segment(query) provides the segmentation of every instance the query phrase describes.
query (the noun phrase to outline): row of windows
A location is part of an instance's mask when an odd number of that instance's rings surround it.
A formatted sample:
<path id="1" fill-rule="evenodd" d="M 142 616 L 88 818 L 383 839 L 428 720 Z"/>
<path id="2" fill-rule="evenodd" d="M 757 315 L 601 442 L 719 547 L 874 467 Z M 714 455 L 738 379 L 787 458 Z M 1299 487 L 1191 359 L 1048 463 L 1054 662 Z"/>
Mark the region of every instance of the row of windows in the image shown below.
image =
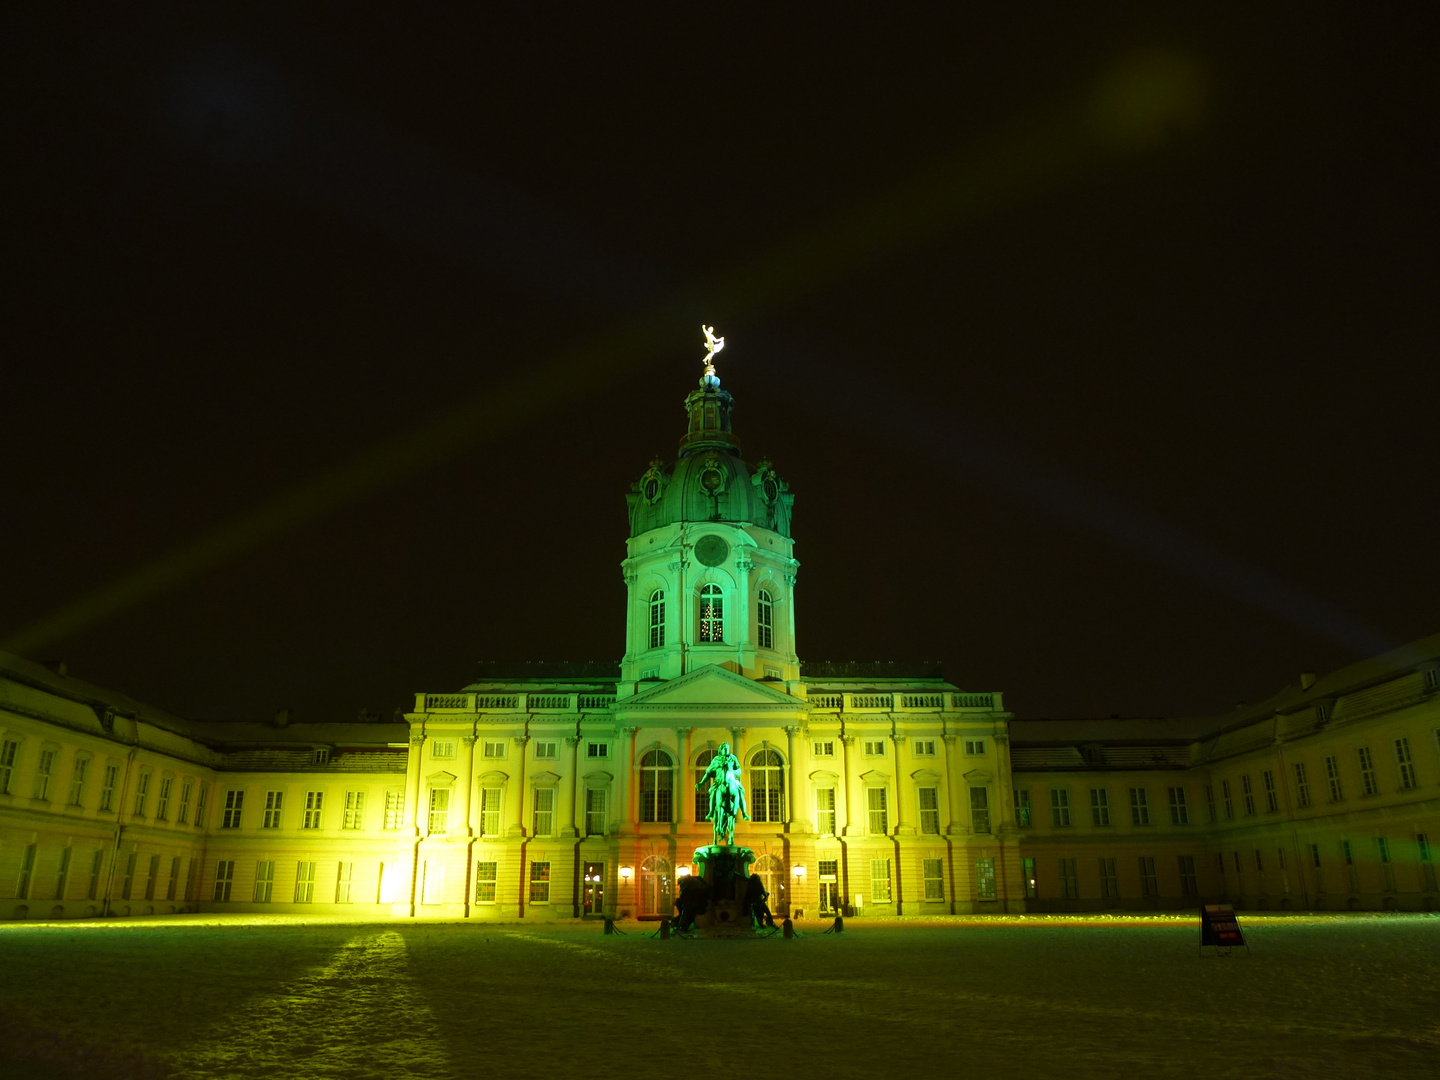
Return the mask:
<path id="1" fill-rule="evenodd" d="M 139 852 L 133 851 L 126 855 L 119 881 L 112 883 L 111 896 L 116 895 L 114 886 L 118 884 L 118 897 L 126 900 L 139 899 L 154 900 L 161 893 L 166 900 L 190 897 L 194 871 L 194 861 L 178 855 L 171 857 L 167 869 L 160 854 L 151 854 L 142 858 Z M 82 898 L 72 895 L 79 881 L 84 881 L 83 899 L 98 900 L 105 891 L 105 849 L 95 849 L 77 861 L 73 847 L 67 846 L 60 851 L 53 891 L 49 897 L 60 901 Z M 39 848 L 37 843 L 28 843 L 22 851 L 15 895 L 20 900 L 32 899 L 37 883 L 35 873 Z M 182 863 L 188 863 L 182 894 L 180 886 Z"/>
<path id="2" fill-rule="evenodd" d="M 339 823 L 339 827 L 346 830 L 363 830 L 366 826 L 366 791 L 345 791 L 338 815 L 327 820 L 326 792 L 317 790 L 305 792 L 299 818 L 300 829 L 317 830 Z M 241 829 L 246 822 L 245 789 L 229 789 L 224 794 L 220 825 L 221 829 Z M 260 821 L 260 828 L 272 830 L 282 828 L 286 811 L 286 792 L 282 790 L 265 791 Z M 385 792 L 380 825 L 385 830 L 398 830 L 404 823 L 404 792 L 399 790 Z"/>
<path id="3" fill-rule="evenodd" d="M 1058 896 L 1062 899 L 1078 899 L 1080 895 L 1078 860 L 1074 857 L 1062 857 L 1057 860 L 1058 880 Z M 1100 856 L 1097 860 L 1100 899 L 1121 899 L 1120 881 L 1116 858 Z M 1154 856 L 1137 856 L 1137 865 L 1141 897 L 1157 898 L 1162 895 Z M 1193 899 L 1200 895 L 1194 855 L 1178 855 L 1177 860 L 1180 896 Z M 1033 899 L 1041 896 L 1035 858 L 1022 858 L 1022 877 L 1025 897 Z"/>
<path id="4" fill-rule="evenodd" d="M 861 740 L 862 752 L 865 757 L 887 757 L 890 740 L 888 737 Z M 911 738 L 911 752 L 914 757 L 937 757 L 937 739 L 929 738 Z M 835 758 L 836 739 L 825 739 L 812 742 L 812 755 L 816 758 Z M 982 738 L 962 740 L 964 755 L 970 757 L 986 756 L 986 740 Z"/>
<path id="5" fill-rule="evenodd" d="M 135 773 L 129 797 L 129 810 L 136 817 L 149 817 L 152 812 L 156 822 L 173 822 L 178 825 L 192 825 L 203 827 L 208 784 L 162 772 L 157 782 L 153 767 L 143 766 Z M 51 802 L 58 794 L 59 747 L 44 745 L 38 750 L 31 797 L 35 800 Z M 87 753 L 79 751 L 72 760 L 68 785 L 64 788 L 65 805 L 80 808 L 85 806 L 94 767 L 94 758 Z M 108 761 L 101 767 L 99 797 L 96 809 L 101 813 L 117 811 L 123 778 L 119 761 Z M 4 739 L 0 744 L 0 794 L 15 794 L 15 779 L 19 767 L 21 743 L 15 739 Z"/>
<path id="6" fill-rule="evenodd" d="M 1059 828 L 1070 827 L 1072 823 L 1072 809 L 1069 789 L 1064 787 L 1049 788 L 1051 826 Z M 1112 810 L 1109 788 L 1092 786 L 1089 790 L 1089 802 L 1092 826 L 1105 827 L 1112 825 Z M 1147 826 L 1152 824 L 1149 791 L 1144 787 L 1128 787 L 1129 820 L 1133 826 Z M 1189 806 L 1185 787 L 1169 786 L 1166 790 L 1170 825 L 1190 825 Z M 1014 788 L 1013 792 L 1016 820 L 1021 827 L 1029 827 L 1033 822 L 1029 788 Z"/>
<path id="7" fill-rule="evenodd" d="M 722 644 L 725 640 L 725 597 L 719 585 L 710 582 L 699 589 L 697 609 L 698 641 Z M 649 649 L 663 648 L 666 643 L 666 597 L 663 589 L 656 589 L 647 599 Z M 757 593 L 756 616 L 756 639 L 759 649 L 774 649 L 774 598 L 768 590 L 762 589 Z"/>
<path id="8" fill-rule="evenodd" d="M 1219 810 L 1226 820 L 1235 819 L 1238 804 L 1245 816 L 1255 816 L 1261 804 L 1267 814 L 1280 811 L 1280 793 L 1275 769 L 1263 769 L 1260 773 L 1260 787 L 1257 792 L 1249 773 L 1239 775 L 1238 788 L 1233 788 L 1229 777 L 1219 780 Z M 1321 796 L 1331 803 L 1343 802 L 1347 796 L 1341 754 L 1324 755 L 1313 790 L 1309 763 L 1301 761 L 1292 762 L 1293 795 L 1297 808 L 1307 808 Z M 1421 784 L 1408 736 L 1390 739 L 1390 750 L 1400 791 L 1415 789 Z M 1362 797 L 1376 796 L 1381 793 L 1374 757 L 1369 746 L 1355 747 L 1353 761 L 1358 774 L 1358 787 Z M 1207 810 L 1210 822 L 1218 818 L 1215 784 L 1206 784 Z"/>

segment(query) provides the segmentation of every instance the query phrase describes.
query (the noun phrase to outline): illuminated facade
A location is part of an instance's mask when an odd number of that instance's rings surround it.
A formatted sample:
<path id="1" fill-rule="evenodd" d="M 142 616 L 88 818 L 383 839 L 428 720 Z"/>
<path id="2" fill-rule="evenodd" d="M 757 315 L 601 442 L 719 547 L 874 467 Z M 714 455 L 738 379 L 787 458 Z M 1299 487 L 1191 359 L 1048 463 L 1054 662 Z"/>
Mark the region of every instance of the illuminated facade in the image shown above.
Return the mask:
<path id="1" fill-rule="evenodd" d="M 0 918 L 151 914 L 186 910 L 523 920 L 669 914 L 677 877 L 711 833 L 695 781 L 719 743 L 730 742 L 744 763 L 751 817 L 735 840 L 755 850 L 776 911 L 819 918 L 842 910 L 911 917 L 975 912 L 1174 908 L 1227 899 L 1250 908 L 1436 908 L 1440 903 L 1431 845 L 1440 830 L 1440 636 L 1287 689 L 1265 704 L 1224 717 L 1190 721 L 1013 721 L 997 693 L 962 691 L 932 666 L 802 663 L 796 644 L 793 496 L 770 463 L 746 464 L 732 430 L 733 401 L 710 369 L 685 402 L 688 423 L 675 463 L 654 462 L 629 492 L 624 655 L 616 665 L 481 665 L 472 683 L 455 692 L 419 694 L 402 722 L 220 724 L 189 721 L 22 659 L 0 655 Z"/>

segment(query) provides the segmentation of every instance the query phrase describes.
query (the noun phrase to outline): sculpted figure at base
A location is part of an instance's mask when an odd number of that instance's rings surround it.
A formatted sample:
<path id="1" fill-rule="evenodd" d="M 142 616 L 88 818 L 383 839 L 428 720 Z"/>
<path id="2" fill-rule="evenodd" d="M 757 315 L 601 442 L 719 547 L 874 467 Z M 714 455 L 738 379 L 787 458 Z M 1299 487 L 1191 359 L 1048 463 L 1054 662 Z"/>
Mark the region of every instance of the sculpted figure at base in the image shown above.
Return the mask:
<path id="1" fill-rule="evenodd" d="M 735 825 L 738 818 L 749 818 L 739 759 L 731 750 L 729 743 L 722 743 L 696 787 L 697 791 L 709 784 L 709 819 L 713 825 L 713 844 L 722 846 L 732 844 Z"/>

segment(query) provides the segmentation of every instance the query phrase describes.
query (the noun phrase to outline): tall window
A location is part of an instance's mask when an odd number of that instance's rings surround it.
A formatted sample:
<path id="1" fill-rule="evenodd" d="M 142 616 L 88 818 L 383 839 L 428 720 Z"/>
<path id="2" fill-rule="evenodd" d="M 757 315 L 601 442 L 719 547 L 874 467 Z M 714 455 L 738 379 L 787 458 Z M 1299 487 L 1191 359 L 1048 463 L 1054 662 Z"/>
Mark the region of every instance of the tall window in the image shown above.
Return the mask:
<path id="1" fill-rule="evenodd" d="M 553 831 L 554 805 L 555 792 L 554 788 L 536 788 L 533 793 L 534 797 L 533 823 L 533 836 L 551 836 Z"/>
<path id="2" fill-rule="evenodd" d="M 918 789 L 918 798 L 920 822 L 920 832 L 927 834 L 939 834 L 940 830 L 938 792 L 938 788 L 933 786 L 925 786 Z M 977 827 L 976 832 L 984 831 L 988 833 L 988 809 L 985 809 L 986 828 L 982 830 Z M 972 804 L 974 800 L 972 788 Z M 974 814 L 972 805 L 972 819 Z"/>
<path id="3" fill-rule="evenodd" d="M 1032 857 L 1022 858 L 1022 879 L 1025 898 L 1038 898 L 1038 882 L 1036 870 L 1036 860 Z"/>
<path id="4" fill-rule="evenodd" d="M 641 758 L 639 791 L 640 799 L 640 821 L 645 822 L 671 822 L 673 783 L 673 763 L 668 753 L 658 748 L 646 752 Z"/>
<path id="5" fill-rule="evenodd" d="M 475 903 L 494 903 L 496 898 L 498 862 L 493 861 L 480 861 L 476 863 Z"/>
<path id="6" fill-rule="evenodd" d="M 883 835 L 888 834 L 887 792 L 885 787 L 870 787 L 866 788 L 869 832 L 873 835 Z"/>
<path id="7" fill-rule="evenodd" d="M 153 900 L 156 883 L 159 873 L 160 854 L 152 854 L 149 859 L 144 896 L 145 900 Z"/>
<path id="8" fill-rule="evenodd" d="M 944 865 L 943 859 L 937 858 L 922 859 L 922 871 L 925 897 L 926 901 L 944 901 L 943 869 Z M 977 881 L 982 878 L 981 868 L 977 862 Z M 978 886 L 980 893 L 980 898 L 984 898 L 984 884 Z M 993 880 L 993 864 L 990 876 Z"/>
<path id="9" fill-rule="evenodd" d="M 336 903 L 352 903 L 353 869 L 354 865 L 353 861 L 342 861 L 338 863 L 337 874 Z"/>
<path id="10" fill-rule="evenodd" d="M 667 859 L 658 855 L 653 855 L 644 860 L 640 868 L 640 897 L 642 914 L 667 916 L 673 914 L 672 883 L 672 867 Z"/>
<path id="11" fill-rule="evenodd" d="M 1268 813 L 1278 812 L 1278 796 L 1273 771 L 1268 769 L 1262 771 L 1262 779 Z"/>
<path id="12" fill-rule="evenodd" d="M 158 821 L 167 820 L 168 811 L 173 785 L 173 777 L 162 777 L 157 798 L 156 817 Z"/>
<path id="13" fill-rule="evenodd" d="M 221 827 L 240 829 L 244 790 L 227 790 Z M 197 819 L 197 825 L 201 824 Z"/>
<path id="14" fill-rule="evenodd" d="M 1384 891 L 1389 892 L 1396 891 L 1395 879 L 1390 847 L 1388 838 L 1377 837 L 1377 849 L 1381 865 Z"/>
<path id="15" fill-rule="evenodd" d="M 92 856 L 89 882 L 86 895 L 88 899 L 94 900 L 98 898 L 98 890 L 101 873 L 103 867 L 104 851 L 96 848 Z"/>
<path id="16" fill-rule="evenodd" d="M 1343 791 L 1337 758 L 1332 755 L 1325 758 L 1326 775 L 1329 791 L 1329 798 L 1331 802 L 1343 801 Z"/>
<path id="17" fill-rule="evenodd" d="M 550 897 L 551 865 L 550 861 L 533 861 L 530 865 L 530 878 L 529 899 L 531 903 L 549 903 Z"/>
<path id="18" fill-rule="evenodd" d="M 383 828 L 387 830 L 394 830 L 402 827 L 404 815 L 404 791 L 386 791 L 383 821 Z"/>
<path id="19" fill-rule="evenodd" d="M 1377 794 L 1378 788 L 1372 757 L 1368 747 L 1360 747 L 1357 752 L 1361 771 L 1363 794 L 1367 796 Z"/>
<path id="20" fill-rule="evenodd" d="M 345 793 L 345 799 L 343 821 L 343 828 L 349 830 L 358 830 L 363 829 L 364 791 L 350 791 Z"/>
<path id="21" fill-rule="evenodd" d="M 500 833 L 500 824 L 502 800 L 502 789 L 498 787 L 487 787 L 482 790 L 481 801 L 481 833 L 485 836 L 494 836 Z"/>
<path id="22" fill-rule="evenodd" d="M 1132 819 L 1132 825 L 1139 826 L 1149 825 L 1148 798 L 1146 790 L 1142 788 L 1129 788 L 1129 796 Z"/>
<path id="23" fill-rule="evenodd" d="M 1245 807 L 1245 812 L 1247 816 L 1253 816 L 1256 812 L 1254 794 L 1249 774 L 1244 774 L 1241 778 L 1241 784 Z"/>
<path id="24" fill-rule="evenodd" d="M 321 829 L 322 813 L 324 792 L 320 791 L 311 791 L 306 793 L 306 804 L 302 827 L 306 829 Z"/>
<path id="25" fill-rule="evenodd" d="M 1013 792 L 1017 825 L 1021 827 L 1029 827 L 1031 823 L 1031 810 L 1029 793 L 1028 789 L 1016 788 Z"/>
<path id="26" fill-rule="evenodd" d="M 1195 859 L 1193 855 L 1178 855 L 1178 864 L 1182 895 L 1186 897 L 1194 897 L 1199 895 L 1198 880 L 1195 865 Z"/>
<path id="27" fill-rule="evenodd" d="M 314 899 L 314 893 L 316 878 L 316 863 L 312 861 L 299 861 L 297 865 L 297 871 L 294 898 L 294 903 L 312 903 Z"/>
<path id="28" fill-rule="evenodd" d="M 137 852 L 132 851 L 128 854 L 121 888 L 121 898 L 128 900 L 132 898 L 132 891 L 138 856 Z M 23 871 L 28 878 L 29 866 L 28 861 Z M 29 850 L 33 856 L 34 845 L 31 845 Z"/>
<path id="29" fill-rule="evenodd" d="M 704 642 L 724 642 L 723 596 L 720 587 L 713 583 L 704 585 L 700 591 L 699 622 L 699 641 Z"/>
<path id="30" fill-rule="evenodd" d="M 450 788 L 431 788 L 429 798 L 428 831 L 429 835 L 445 835 L 448 831 L 449 804 Z"/>
<path id="31" fill-rule="evenodd" d="M 217 865 L 213 894 L 214 901 L 229 901 L 231 897 L 231 890 L 233 882 L 235 864 L 234 860 L 220 860 Z"/>
<path id="32" fill-rule="evenodd" d="M 1098 861 L 1102 899 L 1119 899 L 1118 879 L 1115 858 L 1100 857 Z"/>
<path id="33" fill-rule="evenodd" d="M 607 826 L 606 803 L 606 791 L 602 788 L 587 788 L 585 798 L 585 828 L 587 836 L 605 836 Z"/>
<path id="34" fill-rule="evenodd" d="M 1208 823 L 1215 823 L 1217 817 L 1216 812 L 1216 807 L 1213 784 L 1207 782 L 1204 787 L 1207 807 L 1207 819 Z"/>
<path id="35" fill-rule="evenodd" d="M 34 798 L 48 801 L 57 751 L 53 749 L 41 749 L 39 757 L 34 788 Z"/>
<path id="36" fill-rule="evenodd" d="M 758 594 L 757 613 L 757 629 L 758 647 L 766 649 L 773 649 L 773 602 L 771 594 L 766 589 L 761 589 Z"/>
<path id="37" fill-rule="evenodd" d="M 1057 827 L 1067 827 L 1071 824 L 1068 794 L 1068 789 L 1058 788 L 1051 788 L 1050 797 L 1052 812 L 1052 826 Z"/>
<path id="38" fill-rule="evenodd" d="M 710 810 L 710 799 L 708 787 L 697 787 L 695 791 L 695 801 L 696 821 L 708 821 Z M 716 751 L 712 749 L 706 749 L 697 756 L 695 763 L 695 785 L 699 785 L 706 770 L 715 757 Z"/>
<path id="39" fill-rule="evenodd" d="M 1228 779 L 1221 780 L 1221 785 L 1225 817 L 1232 820 L 1234 816 L 1234 807 L 1230 784 Z"/>
<path id="40" fill-rule="evenodd" d="M 1078 878 L 1076 864 L 1076 858 L 1059 858 L 1059 870 L 1061 885 L 1061 894 L 1064 899 L 1078 899 Z"/>
<path id="41" fill-rule="evenodd" d="M 783 820 L 784 789 L 783 760 L 777 751 L 769 748 L 762 748 L 754 753 L 750 760 L 750 775 L 752 792 L 750 811 L 753 820 L 759 822 L 779 822 Z"/>
<path id="42" fill-rule="evenodd" d="M 204 828 L 206 823 L 206 810 L 209 790 L 208 783 L 202 782 L 198 793 L 194 823 L 197 828 Z"/>
<path id="43" fill-rule="evenodd" d="M 987 857 L 981 857 L 976 860 L 976 881 L 977 899 L 984 900 L 991 900 L 996 899 L 996 884 L 994 862 L 993 858 Z M 943 899 L 943 882 L 941 887 L 939 899 Z M 929 897 L 929 881 L 927 877 L 927 900 Z"/>
<path id="44" fill-rule="evenodd" d="M 836 789 L 832 787 L 816 788 L 817 818 L 817 829 L 821 835 L 834 835 L 836 831 Z"/>
<path id="45" fill-rule="evenodd" d="M 1310 805 L 1310 797 L 1306 765 L 1302 762 L 1294 762 L 1297 804 L 1301 809 Z"/>
<path id="46" fill-rule="evenodd" d="M 1108 790 L 1103 788 L 1091 788 L 1090 793 L 1090 799 L 1092 814 L 1092 824 L 1096 826 L 1110 826 L 1110 810 L 1108 802 Z"/>
<path id="47" fill-rule="evenodd" d="M 144 816 L 151 777 L 151 773 L 147 770 L 142 770 L 137 778 L 133 811 L 135 816 Z"/>
<path id="48" fill-rule="evenodd" d="M 179 873 L 182 861 L 180 856 L 173 856 L 171 860 L 169 877 L 167 883 L 166 900 L 176 900 L 179 881 Z"/>
<path id="49" fill-rule="evenodd" d="M 891 899 L 891 886 L 890 859 L 886 858 L 870 859 L 871 875 L 871 900 L 876 903 L 888 903 Z"/>
<path id="50" fill-rule="evenodd" d="M 422 872 L 421 903 L 428 905 L 437 905 L 443 903 L 444 893 L 444 863 L 438 860 L 425 860 L 422 864 Z"/>
<path id="51" fill-rule="evenodd" d="M 1401 789 L 1414 789 L 1417 785 L 1416 773 L 1407 738 L 1403 737 L 1394 740 L 1395 755 L 1399 771 Z"/>
<path id="52" fill-rule="evenodd" d="M 274 860 L 263 860 L 257 862 L 253 899 L 256 903 L 267 903 L 272 901 L 275 866 Z"/>
<path id="53" fill-rule="evenodd" d="M 19 743 L 13 740 L 4 740 L 0 745 L 0 794 L 11 794 L 11 784 L 17 756 Z"/>
<path id="54" fill-rule="evenodd" d="M 1146 897 L 1158 897 L 1159 891 L 1154 858 L 1142 856 L 1138 858 L 1142 889 L 1142 895 Z"/>
<path id="55" fill-rule="evenodd" d="M 283 803 L 283 791 L 267 791 L 266 800 L 262 818 L 262 829 L 280 829 Z"/>
<path id="56" fill-rule="evenodd" d="M 648 602 L 649 624 L 649 647 L 653 649 L 663 647 L 665 643 L 665 598 L 664 591 L 657 589 L 650 596 Z"/>
<path id="57" fill-rule="evenodd" d="M 68 846 L 62 849 L 57 875 L 55 891 L 55 900 L 64 901 L 70 864 L 72 855 L 72 848 Z"/>
<path id="58" fill-rule="evenodd" d="M 85 782 L 88 770 L 89 758 L 77 757 L 73 765 L 68 801 L 70 806 L 82 806 Z"/>
<path id="59" fill-rule="evenodd" d="M 973 831 L 978 834 L 990 833 L 990 819 L 988 803 L 988 790 L 982 786 L 973 786 L 969 788 L 970 805 Z M 936 831 L 938 832 L 938 819 Z"/>
<path id="60" fill-rule="evenodd" d="M 1177 786 L 1173 786 L 1168 789 L 1169 806 L 1172 825 L 1188 825 L 1188 809 L 1185 788 Z"/>
<path id="61" fill-rule="evenodd" d="M 1429 837 L 1424 833 L 1416 833 L 1417 854 L 1420 866 L 1424 889 L 1432 892 L 1436 891 L 1437 886 L 1435 869 Z"/>

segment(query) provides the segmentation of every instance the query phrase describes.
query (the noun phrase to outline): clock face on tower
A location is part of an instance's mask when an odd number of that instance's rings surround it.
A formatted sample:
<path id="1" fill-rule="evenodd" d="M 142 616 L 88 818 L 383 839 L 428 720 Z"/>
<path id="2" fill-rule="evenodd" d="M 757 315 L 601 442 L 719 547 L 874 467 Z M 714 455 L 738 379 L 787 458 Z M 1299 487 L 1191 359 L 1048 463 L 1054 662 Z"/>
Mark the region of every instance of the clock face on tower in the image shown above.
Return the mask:
<path id="1" fill-rule="evenodd" d="M 715 567 L 723 563 L 728 556 L 730 547 L 726 540 L 717 535 L 710 534 L 700 538 L 695 545 L 695 556 L 700 563 L 708 567 Z"/>

